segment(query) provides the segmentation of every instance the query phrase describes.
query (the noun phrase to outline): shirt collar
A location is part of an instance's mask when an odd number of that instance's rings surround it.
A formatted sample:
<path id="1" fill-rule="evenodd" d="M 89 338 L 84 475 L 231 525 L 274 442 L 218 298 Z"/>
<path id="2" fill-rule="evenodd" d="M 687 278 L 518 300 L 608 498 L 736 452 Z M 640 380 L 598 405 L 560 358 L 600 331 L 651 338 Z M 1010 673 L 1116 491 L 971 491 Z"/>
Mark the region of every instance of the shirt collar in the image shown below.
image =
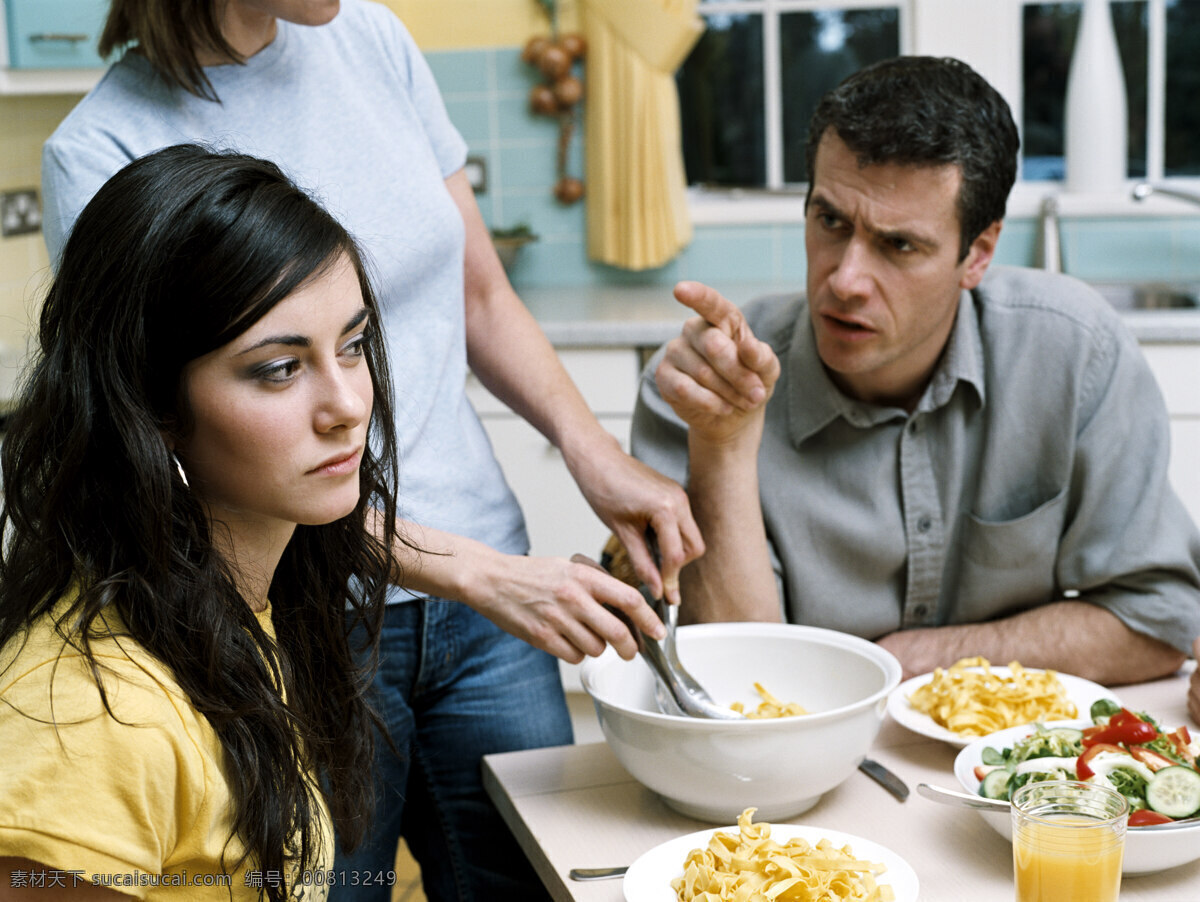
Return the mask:
<path id="1" fill-rule="evenodd" d="M 788 421 L 791 440 L 796 447 L 840 417 L 857 428 L 866 428 L 895 418 L 907 418 L 908 413 L 900 408 L 880 406 L 857 401 L 843 394 L 832 381 L 820 360 L 806 303 L 797 321 L 785 364 L 788 376 Z M 981 408 L 985 401 L 982 338 L 977 310 L 970 292 L 963 290 L 954 326 L 945 349 L 916 408 L 919 412 L 935 410 L 949 403 L 958 384 L 962 382 L 974 389 Z"/>

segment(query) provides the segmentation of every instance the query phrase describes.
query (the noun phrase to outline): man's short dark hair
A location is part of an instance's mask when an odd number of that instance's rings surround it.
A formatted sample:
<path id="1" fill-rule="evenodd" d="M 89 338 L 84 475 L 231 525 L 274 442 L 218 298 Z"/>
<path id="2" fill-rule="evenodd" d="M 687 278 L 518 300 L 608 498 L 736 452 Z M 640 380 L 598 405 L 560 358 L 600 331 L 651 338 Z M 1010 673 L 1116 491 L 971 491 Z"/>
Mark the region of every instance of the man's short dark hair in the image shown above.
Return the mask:
<path id="1" fill-rule="evenodd" d="M 922 166 L 956 164 L 963 174 L 957 203 L 961 228 L 960 260 L 964 258 L 971 244 L 991 223 L 1004 217 L 1007 197 L 1015 181 L 1019 138 L 1008 104 L 992 86 L 968 65 L 954 58 L 904 56 L 882 61 L 853 74 L 820 100 L 811 119 L 807 148 L 808 181 L 811 195 L 817 146 L 829 128 L 857 155 L 860 166 L 891 164 Z"/>

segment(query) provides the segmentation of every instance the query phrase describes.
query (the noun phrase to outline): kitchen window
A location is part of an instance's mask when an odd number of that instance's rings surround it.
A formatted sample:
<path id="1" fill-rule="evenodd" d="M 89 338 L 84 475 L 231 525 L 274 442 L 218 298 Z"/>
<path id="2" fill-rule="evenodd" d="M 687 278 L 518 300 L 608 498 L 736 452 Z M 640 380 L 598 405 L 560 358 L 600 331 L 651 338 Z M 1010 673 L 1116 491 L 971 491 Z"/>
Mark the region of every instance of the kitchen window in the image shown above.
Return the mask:
<path id="1" fill-rule="evenodd" d="M 1196 99 L 1200 90 L 1200 3 L 1195 0 L 1133 0 L 1112 3 L 1112 15 L 1126 84 L 1129 146 L 1127 176 L 1155 181 L 1164 177 L 1200 175 L 1200 104 Z M 1079 2 L 1029 3 L 1023 8 L 1023 170 L 1026 181 L 1063 179 L 1063 125 L 1067 73 L 1079 22 Z"/>
<path id="2" fill-rule="evenodd" d="M 903 3 L 820 2 L 805 0 L 702 0 L 699 10 L 706 20 L 707 30 L 677 75 L 681 106 L 685 163 L 689 184 L 715 188 L 757 188 L 775 190 L 800 187 L 806 180 L 805 144 L 808 121 L 819 98 L 855 70 L 901 53 Z"/>
<path id="3" fill-rule="evenodd" d="M 1026 0 L 896 0 L 700 0 L 698 9 L 709 28 L 677 75 L 680 93 L 684 151 L 694 221 L 703 223 L 801 220 L 796 203 L 806 181 L 804 151 L 808 117 L 818 97 L 853 70 L 900 52 L 961 57 L 988 78 L 1008 101 L 1022 133 L 1022 174 L 1009 205 L 1009 215 L 1033 215 L 1041 198 L 1062 180 L 1063 112 L 1067 72 L 1079 17 L 1080 0 L 1033 2 Z M 1130 131 L 1130 179 L 1192 179 L 1200 172 L 1200 4 L 1200 0 L 1117 0 L 1111 4 L 1127 83 Z M 1112 199 L 1113 212 L 1124 212 L 1123 199 Z"/>

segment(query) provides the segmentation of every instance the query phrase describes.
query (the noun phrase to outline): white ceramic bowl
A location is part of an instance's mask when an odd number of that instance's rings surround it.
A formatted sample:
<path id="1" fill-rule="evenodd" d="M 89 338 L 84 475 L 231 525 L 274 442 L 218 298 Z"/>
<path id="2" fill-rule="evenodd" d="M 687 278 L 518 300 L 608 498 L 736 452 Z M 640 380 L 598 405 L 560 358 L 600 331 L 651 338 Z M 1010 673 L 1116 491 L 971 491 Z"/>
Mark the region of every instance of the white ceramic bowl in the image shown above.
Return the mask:
<path id="1" fill-rule="evenodd" d="M 611 649 L 583 664 L 580 681 L 593 700 L 604 735 L 618 760 L 638 781 L 662 797 L 669 806 L 688 816 L 720 824 L 734 823 L 744 808 L 757 807 L 756 821 L 787 819 L 803 812 L 854 772 L 877 734 L 885 713 L 888 693 L 900 683 L 901 666 L 889 652 L 866 640 L 831 630 L 773 623 L 719 623 L 681 627 L 676 634 L 680 661 L 721 705 L 740 701 L 749 710 L 760 702 L 753 685 L 756 681 L 783 702 L 796 702 L 812 712 L 806 716 L 758 720 L 718 721 L 663 714 L 656 705 L 653 674 L 644 660 L 624 661 Z"/>
<path id="2" fill-rule="evenodd" d="M 1200 823 L 1193 826 L 1163 830 L 1145 831 L 1132 828 L 1127 831 L 1122 873 L 1130 875 L 1153 873 L 1181 865 L 1200 858 Z M 1036 725 L 1025 725 L 996 732 L 971 742 L 960 751 L 955 760 L 955 774 L 964 791 L 978 793 L 980 782 L 975 776 L 974 768 L 982 763 L 983 748 L 991 746 L 999 751 L 1012 746 L 1014 742 L 1034 732 Z M 978 810 L 979 814 L 999 833 L 1011 841 L 1011 822 L 1009 813 Z M 1093 725 L 1090 720 L 1056 722 L 1050 726 L 1073 726 L 1081 729 Z"/>

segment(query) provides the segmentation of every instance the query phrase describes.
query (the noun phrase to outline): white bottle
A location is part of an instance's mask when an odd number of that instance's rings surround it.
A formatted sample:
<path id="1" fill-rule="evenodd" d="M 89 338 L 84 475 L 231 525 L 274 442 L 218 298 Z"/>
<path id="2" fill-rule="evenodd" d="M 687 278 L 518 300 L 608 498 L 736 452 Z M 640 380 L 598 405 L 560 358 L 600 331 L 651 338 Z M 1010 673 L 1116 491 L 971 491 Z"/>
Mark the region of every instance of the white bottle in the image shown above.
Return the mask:
<path id="1" fill-rule="evenodd" d="M 1073 193 L 1116 193 L 1122 191 L 1126 180 L 1128 147 L 1126 89 L 1108 0 L 1084 0 L 1079 28 L 1069 73 L 1066 100 L 1065 160 L 1066 170 L 1066 190 Z"/>

